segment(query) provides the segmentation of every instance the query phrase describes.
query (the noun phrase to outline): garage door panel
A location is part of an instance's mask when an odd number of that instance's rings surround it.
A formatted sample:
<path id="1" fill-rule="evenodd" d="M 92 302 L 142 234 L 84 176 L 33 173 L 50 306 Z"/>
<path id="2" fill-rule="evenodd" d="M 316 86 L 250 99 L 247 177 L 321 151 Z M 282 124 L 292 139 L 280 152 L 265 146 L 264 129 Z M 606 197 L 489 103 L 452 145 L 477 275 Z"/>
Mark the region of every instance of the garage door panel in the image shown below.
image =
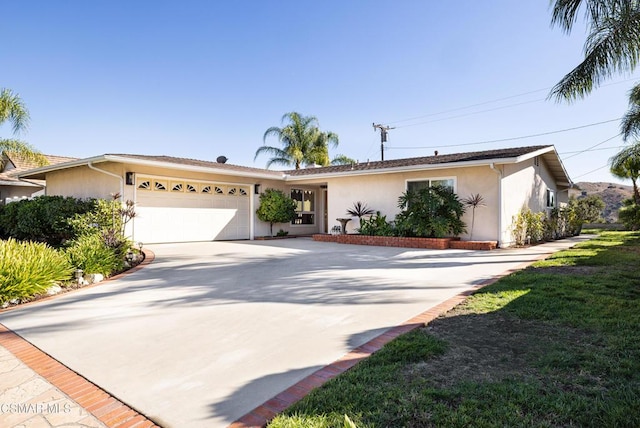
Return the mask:
<path id="1" fill-rule="evenodd" d="M 202 208 L 143 207 L 138 207 L 133 226 L 134 240 L 146 243 L 179 242 L 185 242 L 208 241 L 226 239 L 249 239 L 249 228 L 242 228 L 241 232 L 237 226 L 236 210 L 228 209 Z"/>

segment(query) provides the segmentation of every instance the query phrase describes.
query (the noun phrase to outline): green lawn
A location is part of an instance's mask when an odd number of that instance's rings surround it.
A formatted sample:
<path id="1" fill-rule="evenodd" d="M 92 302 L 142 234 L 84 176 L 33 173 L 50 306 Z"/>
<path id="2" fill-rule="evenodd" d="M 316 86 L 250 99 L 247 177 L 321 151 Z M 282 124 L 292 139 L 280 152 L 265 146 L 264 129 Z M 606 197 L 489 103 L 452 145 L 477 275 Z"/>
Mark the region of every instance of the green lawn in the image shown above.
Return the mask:
<path id="1" fill-rule="evenodd" d="M 477 292 L 463 304 L 423 328 L 400 337 L 360 364 L 316 390 L 273 421 L 269 427 L 346 427 L 345 414 L 359 427 L 535 426 L 542 427 L 590 426 L 595 427 L 639 427 L 640 420 L 640 233 L 603 232 L 598 238 L 554 255 Z"/>

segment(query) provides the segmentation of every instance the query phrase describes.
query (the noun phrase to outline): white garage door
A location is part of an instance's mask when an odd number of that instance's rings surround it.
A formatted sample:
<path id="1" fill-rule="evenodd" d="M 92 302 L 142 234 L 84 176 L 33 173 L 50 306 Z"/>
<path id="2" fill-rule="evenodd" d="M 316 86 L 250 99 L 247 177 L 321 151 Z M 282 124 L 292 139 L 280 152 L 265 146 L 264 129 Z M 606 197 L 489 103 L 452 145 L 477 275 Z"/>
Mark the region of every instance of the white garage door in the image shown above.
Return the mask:
<path id="1" fill-rule="evenodd" d="M 185 242 L 250 239 L 250 187 L 237 185 L 189 181 L 185 180 L 138 177 L 136 181 L 137 190 L 136 207 L 136 216 L 133 221 L 133 237 L 136 242 L 151 243 Z"/>

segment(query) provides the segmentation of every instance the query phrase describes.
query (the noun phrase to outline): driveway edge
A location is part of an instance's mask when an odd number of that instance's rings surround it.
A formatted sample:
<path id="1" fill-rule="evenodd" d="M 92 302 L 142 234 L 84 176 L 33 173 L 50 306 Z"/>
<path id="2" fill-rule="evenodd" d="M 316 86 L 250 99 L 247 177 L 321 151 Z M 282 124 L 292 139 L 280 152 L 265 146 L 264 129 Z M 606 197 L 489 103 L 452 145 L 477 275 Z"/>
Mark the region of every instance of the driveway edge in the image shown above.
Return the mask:
<path id="1" fill-rule="evenodd" d="M 24 364 L 103 423 L 108 427 L 119 428 L 131 427 L 142 428 L 160 427 L 145 416 L 61 363 L 32 344 L 2 324 L 0 324 L 0 346 L 5 348 L 14 355 Z"/>
<path id="2" fill-rule="evenodd" d="M 546 259 L 557 251 L 541 253 L 533 260 L 521 264 L 516 267 L 477 284 L 447 300 L 411 318 L 400 325 L 391 328 L 380 335 L 357 347 L 339 359 L 306 377 L 262 404 L 232 423 L 228 428 L 264 428 L 270 420 L 303 398 L 314 389 L 322 385 L 331 379 L 348 370 L 380 349 L 386 344 L 400 336 L 423 326 L 462 303 L 477 290 L 492 284 L 504 277 L 523 269 L 538 261 Z"/>

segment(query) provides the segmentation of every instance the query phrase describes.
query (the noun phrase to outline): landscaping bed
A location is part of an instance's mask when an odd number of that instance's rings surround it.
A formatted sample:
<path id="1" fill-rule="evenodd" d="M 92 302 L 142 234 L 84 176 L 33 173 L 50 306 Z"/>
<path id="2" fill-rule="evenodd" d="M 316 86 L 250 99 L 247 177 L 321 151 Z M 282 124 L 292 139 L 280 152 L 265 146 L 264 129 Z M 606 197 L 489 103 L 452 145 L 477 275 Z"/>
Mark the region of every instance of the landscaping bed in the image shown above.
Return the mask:
<path id="1" fill-rule="evenodd" d="M 342 234 L 338 235 L 324 234 L 314 234 L 312 240 L 322 242 L 332 242 L 344 244 L 380 246 L 399 247 L 427 249 L 456 249 L 479 250 L 492 250 L 497 248 L 497 241 L 463 241 L 456 238 L 426 238 L 406 237 L 374 236 L 354 234 Z"/>

